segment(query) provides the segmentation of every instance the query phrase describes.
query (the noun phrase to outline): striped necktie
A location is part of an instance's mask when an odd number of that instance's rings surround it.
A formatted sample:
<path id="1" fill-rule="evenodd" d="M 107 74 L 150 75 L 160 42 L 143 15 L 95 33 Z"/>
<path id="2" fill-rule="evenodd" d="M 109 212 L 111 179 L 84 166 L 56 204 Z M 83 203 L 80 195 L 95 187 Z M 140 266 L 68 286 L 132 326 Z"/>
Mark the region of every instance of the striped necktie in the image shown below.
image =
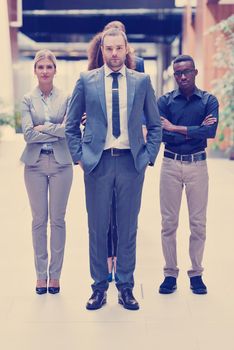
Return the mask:
<path id="1" fill-rule="evenodd" d="M 119 97 L 118 80 L 118 76 L 122 73 L 116 73 L 112 72 L 111 75 L 113 79 L 112 84 L 112 133 L 115 138 L 118 138 L 120 135 L 120 121 L 119 102 Z"/>

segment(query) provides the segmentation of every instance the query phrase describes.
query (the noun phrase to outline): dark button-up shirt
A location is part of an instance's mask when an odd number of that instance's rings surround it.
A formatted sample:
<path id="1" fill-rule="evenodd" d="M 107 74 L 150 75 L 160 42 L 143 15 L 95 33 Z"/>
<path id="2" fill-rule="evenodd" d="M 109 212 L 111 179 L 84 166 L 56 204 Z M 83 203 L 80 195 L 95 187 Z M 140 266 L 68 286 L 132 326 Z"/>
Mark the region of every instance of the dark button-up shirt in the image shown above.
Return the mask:
<path id="1" fill-rule="evenodd" d="M 191 154 L 202 151 L 207 147 L 207 139 L 215 137 L 218 121 L 218 108 L 219 106 L 217 98 L 205 91 L 195 88 L 193 95 L 188 98 L 181 93 L 179 89 L 170 92 L 162 96 L 158 100 L 158 104 L 160 115 L 166 118 L 174 125 L 187 126 L 187 136 L 177 132 L 170 132 L 166 130 L 163 130 L 163 141 L 165 144 L 165 148 L 175 153 L 182 154 Z M 206 116 L 210 114 L 217 118 L 217 122 L 212 125 L 206 126 L 201 125 Z"/>

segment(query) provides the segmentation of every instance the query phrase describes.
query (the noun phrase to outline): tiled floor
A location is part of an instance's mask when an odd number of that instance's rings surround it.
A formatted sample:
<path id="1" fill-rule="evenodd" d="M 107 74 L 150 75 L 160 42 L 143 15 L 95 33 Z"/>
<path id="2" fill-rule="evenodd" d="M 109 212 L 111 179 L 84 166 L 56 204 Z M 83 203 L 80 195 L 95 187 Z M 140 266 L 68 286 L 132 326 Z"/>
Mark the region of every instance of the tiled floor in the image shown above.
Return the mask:
<path id="1" fill-rule="evenodd" d="M 87 221 L 85 208 L 83 179 L 80 169 L 75 168 L 75 175 L 67 213 L 67 236 L 65 260 L 61 282 L 61 295 L 37 296 L 34 292 L 35 279 L 30 228 L 31 224 L 31 216 L 23 180 L 23 168 L 18 159 L 24 145 L 21 135 L 12 136 L 0 142 L 0 176 L 1 180 L 0 201 L 1 205 L 0 216 L 1 233 L 0 244 L 0 274 L 1 278 L 0 297 L 0 349 L 7 350 L 110 350 L 144 349 L 149 350 L 234 350 L 234 227 L 233 223 L 234 213 L 234 161 L 209 159 L 210 193 L 208 213 L 207 242 L 204 261 L 205 269 L 204 278 L 209 290 L 207 296 L 196 296 L 191 293 L 186 271 L 190 266 L 188 255 L 188 237 L 189 233 L 186 203 L 182 204 L 178 237 L 178 259 L 181 270 L 178 282 L 178 289 L 175 294 L 166 296 L 158 294 L 158 287 L 162 280 L 162 270 L 163 262 L 160 239 L 160 220 L 158 194 L 159 172 L 161 155 L 155 168 L 148 168 L 144 188 L 142 206 L 139 222 L 135 295 L 139 301 L 142 308 L 137 312 L 127 311 L 117 304 L 117 294 L 115 286 L 111 285 L 108 292 L 108 303 L 103 309 L 93 312 L 86 311 L 85 304 L 90 294 L 90 284 L 88 258 Z"/>

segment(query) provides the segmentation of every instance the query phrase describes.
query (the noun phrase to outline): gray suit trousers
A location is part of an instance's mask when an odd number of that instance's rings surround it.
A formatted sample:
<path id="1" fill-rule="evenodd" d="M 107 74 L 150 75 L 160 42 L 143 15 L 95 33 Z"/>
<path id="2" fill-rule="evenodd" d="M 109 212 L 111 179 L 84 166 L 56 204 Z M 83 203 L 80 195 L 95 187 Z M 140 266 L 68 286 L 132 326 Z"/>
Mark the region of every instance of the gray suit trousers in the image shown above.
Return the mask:
<path id="1" fill-rule="evenodd" d="M 85 183 L 87 213 L 88 211 L 89 239 L 90 265 L 91 275 L 95 283 L 92 286 L 93 290 L 106 290 L 108 287 L 107 277 L 108 278 L 107 258 L 108 254 L 107 243 L 107 239 L 110 220 L 110 214 L 113 191 L 115 187 L 116 197 L 116 213 L 118 237 L 117 258 L 117 275 L 119 279 L 116 287 L 120 290 L 127 287 L 132 289 L 134 285 L 134 280 L 133 275 L 135 267 L 136 253 L 136 243 L 137 223 L 141 202 L 142 189 L 145 171 L 137 172 L 134 165 L 134 161 L 130 151 L 122 156 L 112 157 L 109 151 L 104 151 L 98 164 L 92 172 L 84 175 Z"/>
<path id="2" fill-rule="evenodd" d="M 63 262 L 66 230 L 65 225 L 65 215 L 68 198 L 72 182 L 73 172 L 72 165 L 62 165 L 56 162 L 53 154 L 48 155 L 41 154 L 36 164 L 32 166 L 26 165 L 24 174 L 26 187 L 30 203 L 33 218 L 32 225 L 32 231 L 35 263 L 37 279 L 47 279 L 49 271 L 49 279 L 59 279 L 61 272 Z M 50 262 L 48 267 L 47 232 L 48 215 L 49 215 L 51 232 L 50 239 Z"/>

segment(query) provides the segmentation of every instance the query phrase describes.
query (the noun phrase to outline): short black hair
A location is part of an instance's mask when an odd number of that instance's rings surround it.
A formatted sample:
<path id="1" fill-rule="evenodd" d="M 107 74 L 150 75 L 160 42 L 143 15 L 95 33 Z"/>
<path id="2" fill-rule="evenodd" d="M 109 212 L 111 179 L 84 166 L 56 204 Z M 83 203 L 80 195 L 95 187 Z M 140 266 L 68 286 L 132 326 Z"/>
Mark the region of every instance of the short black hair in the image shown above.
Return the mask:
<path id="1" fill-rule="evenodd" d="M 189 61 L 192 62 L 194 68 L 195 68 L 195 64 L 193 58 L 191 56 L 187 55 L 179 55 L 173 60 L 173 64 L 175 64 L 181 62 Z"/>

